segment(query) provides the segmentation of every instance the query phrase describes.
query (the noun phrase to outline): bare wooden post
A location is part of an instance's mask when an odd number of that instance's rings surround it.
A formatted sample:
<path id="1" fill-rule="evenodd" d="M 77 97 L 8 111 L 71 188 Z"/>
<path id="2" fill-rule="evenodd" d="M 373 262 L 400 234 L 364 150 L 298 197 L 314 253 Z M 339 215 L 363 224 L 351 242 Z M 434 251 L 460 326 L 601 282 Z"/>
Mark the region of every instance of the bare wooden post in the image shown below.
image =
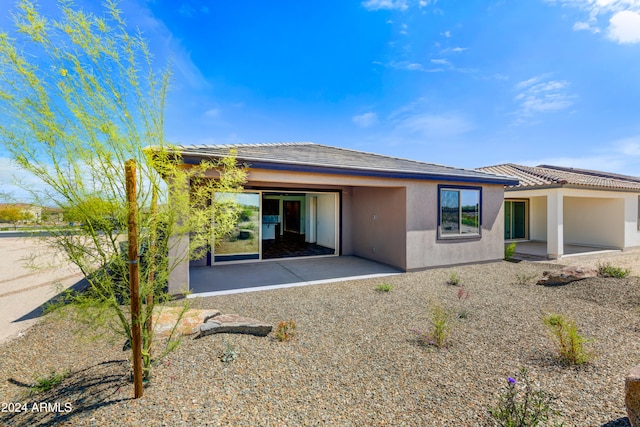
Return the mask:
<path id="1" fill-rule="evenodd" d="M 139 398 L 143 396 L 142 360 L 140 310 L 139 279 L 138 235 L 137 224 L 137 212 L 136 165 L 135 160 L 131 159 L 125 162 L 126 189 L 128 206 L 128 250 L 130 285 L 131 311 L 131 322 L 133 363 L 134 379 L 134 398 Z"/>

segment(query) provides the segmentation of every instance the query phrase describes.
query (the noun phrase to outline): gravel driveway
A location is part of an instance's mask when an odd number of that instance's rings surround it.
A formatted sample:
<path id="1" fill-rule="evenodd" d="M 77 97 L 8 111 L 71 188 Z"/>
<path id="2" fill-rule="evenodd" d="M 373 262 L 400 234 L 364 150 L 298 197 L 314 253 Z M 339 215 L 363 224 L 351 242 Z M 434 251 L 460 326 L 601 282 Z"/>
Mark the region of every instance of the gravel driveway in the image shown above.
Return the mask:
<path id="1" fill-rule="evenodd" d="M 196 340 L 189 338 L 159 363 L 142 399 L 133 401 L 127 354 L 121 351 L 122 340 L 89 342 L 76 338 L 67 322 L 50 315 L 19 338 L 0 346 L 0 400 L 25 403 L 59 402 L 63 410 L 55 412 L 0 413 L 0 425 L 180 425 L 285 426 L 312 425 L 361 426 L 475 426 L 487 423 L 487 406 L 495 404 L 502 385 L 524 365 L 542 388 L 557 395 L 565 426 L 627 426 L 624 402 L 624 377 L 629 369 L 640 362 L 640 279 L 590 279 L 559 287 L 538 287 L 530 277 L 527 284 L 515 283 L 524 277 L 541 276 L 543 270 L 558 267 L 550 264 L 501 262 L 403 274 L 392 277 L 196 299 L 192 306 L 220 309 L 223 313 L 237 313 L 274 323 L 292 317 L 298 325 L 298 336 L 285 344 L 270 337 L 215 335 Z M 578 368 L 568 367 L 559 362 L 540 317 L 547 312 L 560 312 L 574 318 L 581 332 L 594 340 L 589 347 L 597 355 L 593 362 Z M 429 304 L 440 304 L 456 313 L 463 308 L 457 296 L 460 287 L 445 284 L 453 271 L 470 297 L 464 303 L 468 316 L 456 321 L 449 348 L 442 350 L 418 345 L 411 330 L 429 325 Z M 58 388 L 30 398 L 23 396 L 26 383 L 53 370 L 72 372 Z M 235 348 L 237 360 L 225 364 L 218 359 L 226 345 Z M 394 286 L 390 293 L 375 292 L 373 288 L 384 281 Z M 72 410 L 64 413 L 64 403 L 69 403 Z"/>

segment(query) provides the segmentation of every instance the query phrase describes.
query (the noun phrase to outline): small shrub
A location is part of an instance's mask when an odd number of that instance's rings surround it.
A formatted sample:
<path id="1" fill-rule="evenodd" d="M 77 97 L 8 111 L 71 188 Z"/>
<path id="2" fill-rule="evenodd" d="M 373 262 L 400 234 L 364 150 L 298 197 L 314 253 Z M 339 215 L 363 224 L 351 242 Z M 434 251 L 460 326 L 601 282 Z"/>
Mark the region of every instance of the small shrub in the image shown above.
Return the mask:
<path id="1" fill-rule="evenodd" d="M 456 272 L 452 272 L 447 282 L 447 284 L 452 285 L 459 285 L 460 283 L 460 279 Z"/>
<path id="2" fill-rule="evenodd" d="M 504 253 L 504 259 L 507 260 L 511 260 L 511 259 L 515 253 L 516 249 L 516 244 L 515 242 L 505 246 Z"/>
<path id="3" fill-rule="evenodd" d="M 457 291 L 457 296 L 460 306 L 458 313 L 458 318 L 462 319 L 466 319 L 469 315 L 469 313 L 466 307 L 466 302 L 469 298 L 469 292 L 467 291 L 463 288 L 462 288 Z"/>
<path id="4" fill-rule="evenodd" d="M 584 344 L 590 341 L 578 333 L 578 331 L 574 321 L 560 314 L 551 314 L 544 316 L 543 321 L 553 336 L 560 358 L 561 359 L 571 365 L 580 365 L 591 360 L 594 355 L 584 349 Z"/>
<path id="5" fill-rule="evenodd" d="M 424 330 L 413 330 L 417 337 L 419 343 L 426 346 L 434 346 L 437 348 L 442 348 L 446 346 L 449 335 L 450 336 L 452 327 L 451 314 L 440 305 L 436 305 L 431 309 L 430 318 L 430 324 L 428 329 Z"/>
<path id="6" fill-rule="evenodd" d="M 59 385 L 71 373 L 68 371 L 57 373 L 53 370 L 49 375 L 36 377 L 35 382 L 29 386 L 29 392 L 28 392 L 30 396 L 40 393 L 48 391 Z"/>
<path id="7" fill-rule="evenodd" d="M 531 380 L 529 378 L 527 370 L 523 366 L 516 377 L 517 378 L 507 377 L 507 384 L 499 398 L 497 406 L 493 407 L 489 407 L 489 412 L 496 426 L 509 427 L 534 427 L 540 425 L 548 425 L 547 422 L 556 417 L 560 416 L 561 412 L 553 408 L 553 403 L 557 398 L 551 394 L 543 390 L 533 387 Z M 551 425 L 561 426 L 563 423 L 557 422 Z"/>
<path id="8" fill-rule="evenodd" d="M 226 363 L 231 362 L 236 360 L 237 356 L 237 354 L 234 346 L 227 341 L 225 339 L 224 344 L 224 348 L 219 358 L 222 362 Z"/>
<path id="9" fill-rule="evenodd" d="M 621 267 L 614 266 L 607 262 L 608 263 L 598 263 L 598 272 L 599 276 L 603 277 L 626 278 L 631 274 L 631 270 L 627 268 L 626 269 Z"/>
<path id="10" fill-rule="evenodd" d="M 280 321 L 277 325 L 274 334 L 277 339 L 282 342 L 287 341 L 294 337 L 296 329 L 296 322 L 292 319 L 285 321 Z"/>
<path id="11" fill-rule="evenodd" d="M 391 291 L 393 287 L 392 285 L 387 283 L 383 283 L 375 287 L 375 290 L 379 292 L 389 292 Z"/>
<path id="12" fill-rule="evenodd" d="M 516 274 L 516 277 L 515 284 L 522 285 L 526 285 L 532 280 L 536 278 L 538 276 L 535 274 L 528 275 L 526 274 Z"/>

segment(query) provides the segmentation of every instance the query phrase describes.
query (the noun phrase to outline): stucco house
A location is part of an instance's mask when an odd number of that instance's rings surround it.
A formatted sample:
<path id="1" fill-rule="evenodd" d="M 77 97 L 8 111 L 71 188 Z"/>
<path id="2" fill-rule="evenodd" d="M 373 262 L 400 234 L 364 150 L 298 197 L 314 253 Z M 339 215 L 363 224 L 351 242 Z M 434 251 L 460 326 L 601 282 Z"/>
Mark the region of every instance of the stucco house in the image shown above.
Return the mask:
<path id="1" fill-rule="evenodd" d="M 504 236 L 506 241 L 533 241 L 546 242 L 548 258 L 561 258 L 565 252 L 565 245 L 579 245 L 624 250 L 640 246 L 640 177 L 629 176 L 598 171 L 543 165 L 532 167 L 513 164 L 504 164 L 476 169 L 485 172 L 509 176 L 519 179 L 519 184 L 510 185 L 505 188 Z"/>
<path id="2" fill-rule="evenodd" d="M 505 185 L 517 185 L 517 180 L 484 172 L 438 165 L 310 143 L 274 143 L 176 147 L 185 165 L 197 164 L 204 159 L 214 159 L 229 155 L 231 148 L 235 149 L 238 162 L 248 166 L 248 180 L 237 200 L 244 210 L 234 235 L 212 248 L 204 259 L 182 263 L 174 269 L 170 278 L 169 291 L 175 293 L 189 285 L 189 268 L 253 261 L 264 261 L 286 257 L 353 255 L 386 264 L 405 271 L 448 265 L 500 260 L 504 255 L 503 197 Z M 183 243 L 174 245 L 174 252 L 184 248 L 186 236 L 182 236 Z"/>

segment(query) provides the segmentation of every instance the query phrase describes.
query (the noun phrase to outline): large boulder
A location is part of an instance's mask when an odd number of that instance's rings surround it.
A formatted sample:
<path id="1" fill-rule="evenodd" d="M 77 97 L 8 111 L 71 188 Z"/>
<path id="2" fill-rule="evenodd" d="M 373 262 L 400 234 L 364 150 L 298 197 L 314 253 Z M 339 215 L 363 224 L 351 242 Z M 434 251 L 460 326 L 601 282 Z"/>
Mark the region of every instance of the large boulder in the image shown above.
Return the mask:
<path id="1" fill-rule="evenodd" d="M 208 335 L 219 333 L 232 333 L 249 334 L 259 336 L 266 336 L 272 331 L 272 325 L 260 321 L 252 318 L 244 317 L 234 314 L 222 314 L 209 319 L 200 326 L 200 331 L 197 337 L 198 338 Z"/>
<path id="2" fill-rule="evenodd" d="M 168 337 L 176 324 L 178 322 L 174 335 L 191 335 L 199 332 L 199 328 L 203 323 L 212 318 L 221 314 L 220 310 L 210 309 L 189 309 L 180 317 L 184 307 L 168 307 L 164 306 L 155 308 L 153 316 L 153 325 L 155 337 Z"/>
<path id="3" fill-rule="evenodd" d="M 539 285 L 561 285 L 591 277 L 597 277 L 598 273 L 597 269 L 588 267 L 570 266 L 554 271 L 545 271 L 543 274 L 543 278 L 536 283 Z"/>
<path id="4" fill-rule="evenodd" d="M 629 420 L 632 427 L 640 427 L 640 364 L 631 369 L 625 379 L 625 403 Z"/>

